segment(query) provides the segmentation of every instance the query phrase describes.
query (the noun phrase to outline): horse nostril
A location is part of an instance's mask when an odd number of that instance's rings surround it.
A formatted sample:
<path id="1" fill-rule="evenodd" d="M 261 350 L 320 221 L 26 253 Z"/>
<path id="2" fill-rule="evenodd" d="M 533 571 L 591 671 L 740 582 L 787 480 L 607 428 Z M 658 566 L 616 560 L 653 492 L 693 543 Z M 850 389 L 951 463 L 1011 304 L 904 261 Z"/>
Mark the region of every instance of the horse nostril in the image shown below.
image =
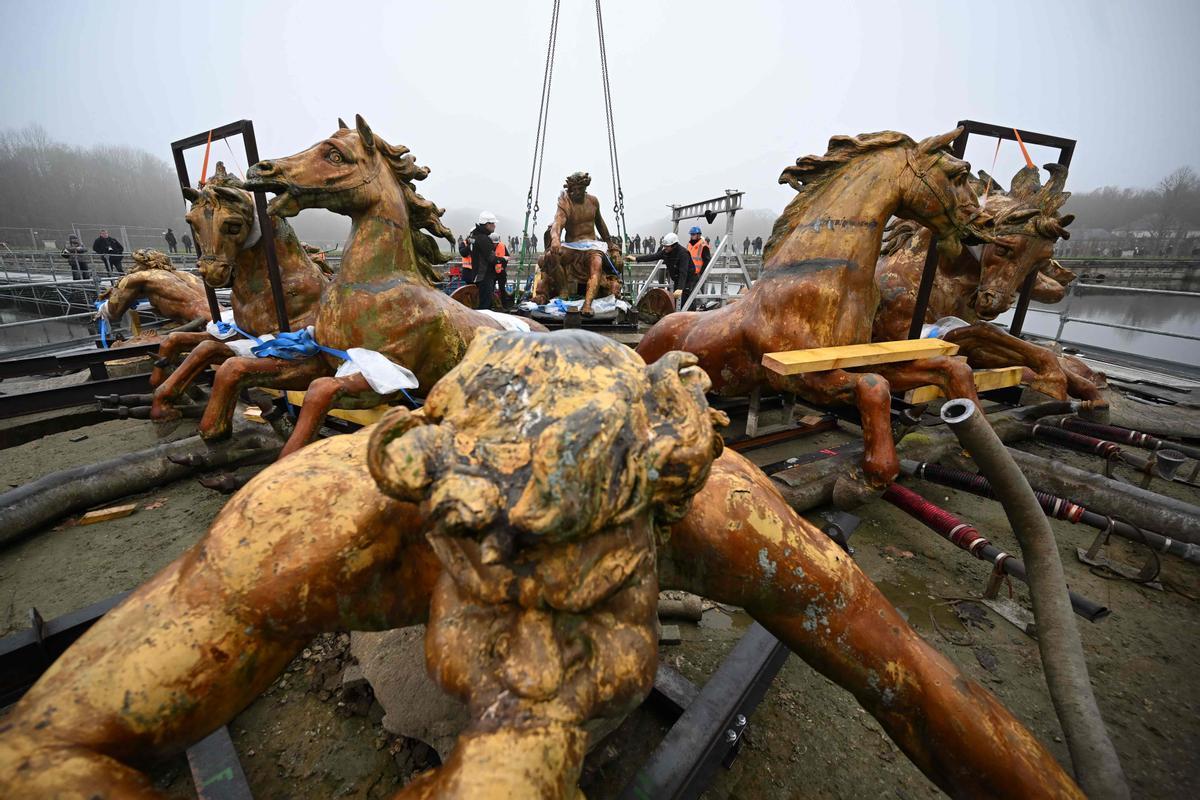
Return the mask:
<path id="1" fill-rule="evenodd" d="M 255 171 L 260 175 L 269 175 L 275 173 L 275 165 L 269 161 L 261 161 L 255 165 Z"/>

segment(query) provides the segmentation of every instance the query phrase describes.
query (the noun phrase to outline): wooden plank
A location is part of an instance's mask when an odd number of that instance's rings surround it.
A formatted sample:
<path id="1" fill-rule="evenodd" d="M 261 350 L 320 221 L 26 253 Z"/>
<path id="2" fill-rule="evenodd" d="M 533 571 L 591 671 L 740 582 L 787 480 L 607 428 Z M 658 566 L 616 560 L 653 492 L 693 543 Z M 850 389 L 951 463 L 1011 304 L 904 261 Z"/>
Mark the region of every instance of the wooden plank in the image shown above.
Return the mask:
<path id="1" fill-rule="evenodd" d="M 136 511 L 138 507 L 136 503 L 132 503 L 88 512 L 81 517 L 78 522 L 79 525 L 87 525 L 108 520 L 125 517 L 130 515 Z"/>
<path id="2" fill-rule="evenodd" d="M 332 409 L 328 415 L 364 426 L 377 423 L 392 406 L 380 405 L 369 409 Z M 288 399 L 292 404 L 302 406 L 305 393 L 297 391 L 288 391 Z"/>
<path id="3" fill-rule="evenodd" d="M 920 359 L 957 353 L 959 346 L 939 339 L 915 339 L 778 352 L 763 354 L 762 365 L 776 374 L 790 375 Z"/>
<path id="4" fill-rule="evenodd" d="M 1019 366 L 977 370 L 973 374 L 977 391 L 983 392 L 995 389 L 1011 387 L 1020 384 L 1023 368 Z M 940 397 L 945 397 L 939 386 L 927 385 L 907 391 L 903 398 L 906 403 L 913 404 L 925 403 Z"/>

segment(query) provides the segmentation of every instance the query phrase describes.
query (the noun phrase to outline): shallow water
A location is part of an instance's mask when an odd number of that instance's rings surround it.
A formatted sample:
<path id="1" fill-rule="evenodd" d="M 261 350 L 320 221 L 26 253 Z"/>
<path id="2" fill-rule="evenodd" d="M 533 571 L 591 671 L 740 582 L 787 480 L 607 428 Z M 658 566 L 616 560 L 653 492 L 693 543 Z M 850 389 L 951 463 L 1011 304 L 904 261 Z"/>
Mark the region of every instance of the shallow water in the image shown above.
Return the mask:
<path id="1" fill-rule="evenodd" d="M 1066 308 L 1069 319 L 1060 336 L 1064 342 L 1093 347 L 1200 367 L 1200 341 L 1177 338 L 1169 334 L 1200 336 L 1200 294 L 1139 292 L 1110 287 L 1086 286 L 1063 302 L 1052 306 L 1034 302 L 1030 304 L 1024 331 L 1041 336 L 1054 337 L 1058 330 L 1060 310 Z M 1134 326 L 1164 333 L 1132 331 L 1106 326 L 1113 324 Z M 996 320 L 1005 326 L 1011 322 L 1013 312 L 1009 311 Z"/>

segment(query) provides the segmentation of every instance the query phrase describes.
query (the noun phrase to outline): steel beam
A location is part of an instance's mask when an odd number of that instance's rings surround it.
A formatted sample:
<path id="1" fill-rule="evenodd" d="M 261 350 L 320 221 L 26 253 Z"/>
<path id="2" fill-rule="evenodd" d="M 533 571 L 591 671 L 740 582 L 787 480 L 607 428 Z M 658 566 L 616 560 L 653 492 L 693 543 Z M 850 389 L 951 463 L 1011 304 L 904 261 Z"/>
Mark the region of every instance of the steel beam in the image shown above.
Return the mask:
<path id="1" fill-rule="evenodd" d="M 9 418 L 49 410 L 94 404 L 96 394 L 135 394 L 150 392 L 149 374 L 140 374 L 125 377 L 90 381 L 72 386 L 8 395 L 0 395 L 0 418 Z"/>
<path id="2" fill-rule="evenodd" d="M 130 593 L 123 592 L 46 622 L 31 608 L 32 628 L 11 635 L 0 640 L 0 708 L 16 702 L 50 665 L 98 619 L 114 607 Z"/>
<path id="3" fill-rule="evenodd" d="M 717 767 L 740 749 L 748 718 L 764 696 L 770 684 L 789 655 L 788 649 L 771 634 L 755 622 L 748 630 L 634 777 L 620 793 L 621 800 L 640 800 L 674 798 L 697 798 L 707 787 Z"/>

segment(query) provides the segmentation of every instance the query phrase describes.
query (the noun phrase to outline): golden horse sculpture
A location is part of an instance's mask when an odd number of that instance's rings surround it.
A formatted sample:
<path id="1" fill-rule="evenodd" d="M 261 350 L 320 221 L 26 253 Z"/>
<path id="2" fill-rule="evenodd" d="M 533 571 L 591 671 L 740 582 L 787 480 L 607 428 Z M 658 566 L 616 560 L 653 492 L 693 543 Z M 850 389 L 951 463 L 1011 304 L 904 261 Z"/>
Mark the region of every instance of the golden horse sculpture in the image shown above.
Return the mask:
<path id="1" fill-rule="evenodd" d="M 198 276 L 177 269 L 166 254 L 152 249 L 138 249 L 132 255 L 132 266 L 118 282 L 99 295 L 99 299 L 107 301 L 97 310 L 97 316 L 112 322 L 119 320 L 138 300 L 146 299 L 157 314 L 178 323 L 207 319 L 209 312 L 206 295 L 202 281 Z"/>
<path id="2" fill-rule="evenodd" d="M 1064 189 L 1068 170 L 1059 164 L 1046 164 L 1051 177 L 1043 186 L 1037 168 L 1023 167 L 1015 176 L 1009 191 L 983 171 L 971 185 L 986 202 L 986 210 L 992 218 L 991 241 L 983 244 L 978 254 L 965 247 L 955 258 L 940 254 L 924 320 L 927 324 L 953 315 L 973 324 L 953 330 L 942 338 L 959 345 L 971 366 L 985 368 L 1020 365 L 1028 369 L 1027 380 L 1035 390 L 1062 400 L 1069 395 L 1087 400 L 1102 400 L 1103 379 L 1077 359 L 1059 357 L 1050 350 L 1010 335 L 988 322 L 1007 310 L 1030 272 L 1038 273 L 1033 297 L 1041 302 L 1056 303 L 1065 295 L 1065 285 L 1076 277 L 1052 260 L 1056 240 L 1070 238 L 1067 229 L 1074 215 L 1058 213 L 1069 195 Z M 881 300 L 872 333 L 875 342 L 906 338 L 932 232 L 912 221 L 902 221 L 890 227 L 875 274 Z"/>
<path id="3" fill-rule="evenodd" d="M 214 174 L 201 189 L 184 188 L 183 195 L 192 204 L 186 216 L 201 254 L 197 265 L 205 281 L 214 288 L 230 288 L 234 323 L 242 330 L 256 336 L 279 331 L 278 319 L 267 268 L 267 241 L 262 235 L 253 197 L 219 161 Z M 151 385 L 156 387 L 150 417 L 160 421 L 177 419 L 182 412 L 176 407 L 186 390 L 205 369 L 236 356 L 228 344 L 206 332 L 173 334 L 159 349 L 159 360 L 151 376 Z M 280 272 L 289 324 L 295 331 L 312 323 L 321 294 L 329 281 L 320 267 L 310 258 L 291 226 L 283 218 L 273 217 L 275 253 Z M 187 350 L 191 351 L 173 373 L 167 369 Z M 226 381 L 218 368 L 217 382 Z"/>
<path id="4" fill-rule="evenodd" d="M 385 629 L 427 622 L 426 661 L 437 684 L 467 702 L 473 719 L 446 765 L 401 789 L 397 798 L 576 798 L 588 718 L 623 714 L 648 693 L 656 667 L 655 604 L 659 588 L 685 589 L 744 609 L 813 667 L 851 692 L 925 774 L 952 796 L 1026 798 L 1083 796 L 1047 750 L 997 700 L 921 639 L 839 546 L 793 511 L 765 475 L 739 454 L 724 450 L 713 426 L 726 420 L 704 401 L 709 382 L 691 354 L 671 352 L 649 367 L 631 351 L 594 333 L 575 331 L 554 334 L 490 332 L 475 337 L 465 357 L 431 389 L 420 412 L 399 408 L 360 433 L 324 439 L 264 470 L 230 500 L 201 540 L 105 616 L 54 663 L 0 724 L 0 795 L 8 797 L 156 797 L 139 766 L 187 747 L 228 721 L 270 685 L 314 635 L 324 631 Z"/>
<path id="5" fill-rule="evenodd" d="M 418 165 L 406 146 L 393 146 L 374 133 L 360 115 L 352 129 L 339 119 L 339 128 L 327 138 L 293 156 L 260 161 L 248 170 L 246 186 L 278 193 L 268 206 L 276 216 L 291 217 L 306 208 L 325 208 L 351 217 L 351 228 L 339 268 L 315 312 L 313 339 L 326 350 L 296 361 L 276 357 L 231 359 L 228 380 L 215 382 L 212 399 L 200 426 L 201 435 L 210 439 L 226 437 L 239 392 L 248 385 L 308 390 L 295 429 L 280 457 L 287 455 L 313 441 L 328 411 L 335 406 L 366 409 L 393 400 L 399 393 L 380 395 L 361 372 L 335 377 L 342 360 L 327 350 L 347 351 L 354 347 L 374 350 L 413 372 L 420 385 L 411 393 L 419 398 L 458 362 L 479 330 L 505 330 L 504 317 L 470 309 L 437 289 L 435 265 L 446 261 L 434 237 L 455 241 L 441 221 L 443 210 L 417 193 L 415 184 L 428 176 L 430 169 Z M 517 323 L 533 330 L 546 330 L 533 321 Z"/>
<path id="6" fill-rule="evenodd" d="M 892 131 L 831 138 L 826 156 L 806 156 L 783 172 L 779 182 L 791 185 L 798 193 L 777 221 L 765 249 L 761 276 L 738 301 L 713 311 L 674 313 L 662 318 L 647 333 L 636 349 L 649 362 L 674 349 L 695 353 L 721 396 L 744 396 L 761 387 L 795 393 L 816 405 L 855 404 L 861 413 L 865 449 L 863 467 L 868 482 L 880 488 L 890 483 L 899 472 L 890 419 L 890 393 L 928 384 L 940 385 L 947 397 L 977 399 L 970 367 L 959 359 L 940 357 L 870 367 L 860 371 L 833 370 L 790 376 L 774 374 L 761 366 L 764 353 L 869 342 L 880 299 L 874 277 L 885 225 L 892 216 L 919 221 L 937 231 L 941 251 L 955 257 L 963 245 L 983 236 L 979 205 L 968 183 L 970 165 L 944 150 L 962 129 L 918 142 Z"/>

